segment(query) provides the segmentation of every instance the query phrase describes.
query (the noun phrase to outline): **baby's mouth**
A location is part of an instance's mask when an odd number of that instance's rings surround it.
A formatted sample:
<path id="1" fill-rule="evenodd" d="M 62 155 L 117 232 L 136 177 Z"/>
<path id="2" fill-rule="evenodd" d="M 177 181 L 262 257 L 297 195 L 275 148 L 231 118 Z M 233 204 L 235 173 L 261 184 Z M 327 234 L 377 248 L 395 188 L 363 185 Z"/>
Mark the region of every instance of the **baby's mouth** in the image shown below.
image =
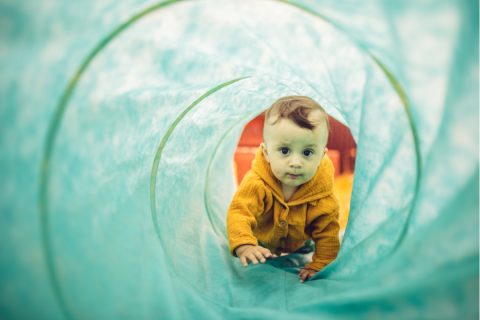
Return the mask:
<path id="1" fill-rule="evenodd" d="M 294 174 L 288 174 L 290 173 L 286 174 L 291 178 L 294 179 L 299 177 L 301 175 L 296 174 L 298 175 Z"/>

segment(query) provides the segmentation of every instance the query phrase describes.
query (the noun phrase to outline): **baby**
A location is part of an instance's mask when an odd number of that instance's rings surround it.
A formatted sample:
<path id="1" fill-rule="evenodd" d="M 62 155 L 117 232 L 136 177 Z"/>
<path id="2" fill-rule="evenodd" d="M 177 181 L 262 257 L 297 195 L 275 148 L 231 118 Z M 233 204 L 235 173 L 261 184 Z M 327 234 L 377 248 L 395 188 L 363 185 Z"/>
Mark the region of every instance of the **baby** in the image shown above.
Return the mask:
<path id="1" fill-rule="evenodd" d="M 299 273 L 301 283 L 308 280 L 336 258 L 340 247 L 338 218 L 339 204 L 333 193 L 334 168 L 328 156 L 326 147 L 329 131 L 328 116 L 320 105 L 310 98 L 303 96 L 290 96 L 279 99 L 266 111 L 263 136 L 265 142 L 261 144 L 252 163 L 252 169 L 247 172 L 234 196 L 227 215 L 227 229 L 230 251 L 233 256 L 239 257 L 242 264 L 247 267 L 247 259 L 255 264 L 285 253 L 294 252 L 310 239 L 316 244 L 312 260 Z"/>

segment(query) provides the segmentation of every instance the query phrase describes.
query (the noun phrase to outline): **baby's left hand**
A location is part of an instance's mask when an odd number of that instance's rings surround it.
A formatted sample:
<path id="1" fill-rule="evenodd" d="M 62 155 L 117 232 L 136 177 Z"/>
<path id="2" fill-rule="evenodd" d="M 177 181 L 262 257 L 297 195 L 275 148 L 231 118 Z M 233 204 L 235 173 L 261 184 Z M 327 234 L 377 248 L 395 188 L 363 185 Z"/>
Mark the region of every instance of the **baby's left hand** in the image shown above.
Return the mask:
<path id="1" fill-rule="evenodd" d="M 301 269 L 298 275 L 299 276 L 301 277 L 300 282 L 304 283 L 303 282 L 308 280 L 314 276 L 318 271 L 313 270 L 309 269 Z"/>

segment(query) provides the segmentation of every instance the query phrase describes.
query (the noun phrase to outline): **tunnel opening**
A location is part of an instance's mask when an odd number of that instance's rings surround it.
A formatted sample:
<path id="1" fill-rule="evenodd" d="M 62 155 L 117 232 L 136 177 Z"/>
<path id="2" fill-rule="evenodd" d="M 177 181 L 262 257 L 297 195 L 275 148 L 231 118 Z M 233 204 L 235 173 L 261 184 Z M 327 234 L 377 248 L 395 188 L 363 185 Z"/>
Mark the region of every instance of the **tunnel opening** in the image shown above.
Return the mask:
<path id="1" fill-rule="evenodd" d="M 340 238 L 342 239 L 347 225 L 350 207 L 355 168 L 355 164 L 357 145 L 348 127 L 338 121 L 329 115 L 330 128 L 330 132 L 327 144 L 327 155 L 333 163 L 335 169 L 334 180 L 334 193 L 340 204 L 339 220 L 340 228 Z M 263 140 L 264 112 L 257 116 L 246 124 L 241 135 L 236 148 L 233 161 L 234 172 L 237 186 L 242 182 L 244 176 L 251 168 L 256 152 Z"/>

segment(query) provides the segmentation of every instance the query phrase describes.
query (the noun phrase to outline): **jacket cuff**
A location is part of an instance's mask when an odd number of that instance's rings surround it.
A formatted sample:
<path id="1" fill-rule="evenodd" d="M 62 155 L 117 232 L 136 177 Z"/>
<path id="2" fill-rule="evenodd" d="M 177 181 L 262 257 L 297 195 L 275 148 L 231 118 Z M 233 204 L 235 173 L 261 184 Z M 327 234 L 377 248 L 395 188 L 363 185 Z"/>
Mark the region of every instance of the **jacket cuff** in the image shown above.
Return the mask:
<path id="1" fill-rule="evenodd" d="M 323 269 L 326 265 L 325 263 L 312 261 L 313 262 L 308 263 L 305 267 L 305 269 L 309 269 L 317 271 L 317 272 Z"/>
<path id="2" fill-rule="evenodd" d="M 238 257 L 235 252 L 235 251 L 239 246 L 246 245 L 258 246 L 258 242 L 255 238 L 251 240 L 244 240 L 240 242 L 231 243 L 229 247 L 231 255 L 235 257 Z"/>

